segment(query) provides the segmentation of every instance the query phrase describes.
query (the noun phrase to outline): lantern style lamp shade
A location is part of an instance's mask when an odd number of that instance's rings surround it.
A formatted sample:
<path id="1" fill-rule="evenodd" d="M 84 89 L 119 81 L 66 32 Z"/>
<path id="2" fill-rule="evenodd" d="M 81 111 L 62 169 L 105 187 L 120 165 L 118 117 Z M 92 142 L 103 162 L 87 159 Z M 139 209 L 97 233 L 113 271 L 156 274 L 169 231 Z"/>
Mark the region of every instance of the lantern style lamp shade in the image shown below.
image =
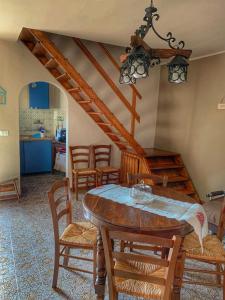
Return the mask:
<path id="1" fill-rule="evenodd" d="M 130 75 L 129 70 L 130 70 L 129 65 L 129 63 L 127 59 L 123 64 L 120 71 L 120 78 L 119 80 L 120 84 L 134 84 L 136 83 L 136 79 Z"/>
<path id="2" fill-rule="evenodd" d="M 150 64 L 150 55 L 142 48 L 144 47 L 138 47 L 133 49 L 128 58 L 129 62 L 130 68 L 129 72 L 131 76 L 137 79 L 146 77 L 150 74 L 148 72 Z"/>
<path id="3" fill-rule="evenodd" d="M 187 81 L 187 75 L 188 65 L 189 65 L 184 56 L 177 56 L 172 59 L 172 61 L 167 65 L 168 67 L 168 78 L 169 82 L 174 83 L 181 83 Z"/>
<path id="4" fill-rule="evenodd" d="M 132 84 L 136 83 L 136 79 L 148 77 L 148 71 L 150 64 L 150 55 L 141 47 L 136 47 L 138 48 L 134 48 L 127 58 L 127 59 L 123 64 L 121 68 L 120 75 L 120 79 L 119 81 L 122 85 L 123 83 L 128 84 Z"/>

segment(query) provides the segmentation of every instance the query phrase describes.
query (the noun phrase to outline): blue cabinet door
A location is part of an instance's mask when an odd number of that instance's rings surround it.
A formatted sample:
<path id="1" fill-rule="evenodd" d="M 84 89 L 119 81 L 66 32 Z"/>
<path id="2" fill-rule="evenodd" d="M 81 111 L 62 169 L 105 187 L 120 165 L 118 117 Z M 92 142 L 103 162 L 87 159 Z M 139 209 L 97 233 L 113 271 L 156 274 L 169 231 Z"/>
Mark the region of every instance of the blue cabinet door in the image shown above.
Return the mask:
<path id="1" fill-rule="evenodd" d="M 29 107 L 31 108 L 44 109 L 48 109 L 49 107 L 49 84 L 45 82 L 37 82 L 29 84 Z"/>
<path id="2" fill-rule="evenodd" d="M 20 141 L 20 173 L 23 174 L 25 173 L 25 167 L 24 152 L 24 142 L 22 141 Z"/>
<path id="3" fill-rule="evenodd" d="M 37 141 L 24 141 L 24 172 L 25 174 L 34 173 L 51 172 L 52 168 L 52 142 L 49 140 L 39 140 Z"/>

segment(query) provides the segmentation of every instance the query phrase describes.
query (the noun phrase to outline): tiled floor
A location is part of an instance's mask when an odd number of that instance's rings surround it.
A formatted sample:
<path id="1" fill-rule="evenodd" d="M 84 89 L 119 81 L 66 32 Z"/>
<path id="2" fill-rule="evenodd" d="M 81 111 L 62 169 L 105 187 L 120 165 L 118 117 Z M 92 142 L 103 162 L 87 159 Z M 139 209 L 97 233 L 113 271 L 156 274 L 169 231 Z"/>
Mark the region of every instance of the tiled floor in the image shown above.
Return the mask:
<path id="1" fill-rule="evenodd" d="M 59 175 L 41 175 L 22 178 L 23 196 L 20 202 L 14 201 L 4 201 L 0 202 L 0 299 L 11 300 L 11 299 L 32 300 L 64 299 L 87 300 L 91 300 L 95 299 L 91 276 L 87 275 L 76 274 L 66 271 L 60 269 L 59 284 L 60 289 L 58 293 L 52 290 L 51 286 L 53 263 L 54 242 L 50 212 L 46 193 L 51 185 L 57 179 L 62 177 Z M 209 289 L 202 287 L 191 286 L 182 289 L 182 299 L 187 300 L 221 300 L 222 296 L 219 289 Z M 74 217 L 78 220 L 83 220 L 81 200 L 74 204 Z M 130 299 L 130 297 L 122 297 L 119 299 Z"/>

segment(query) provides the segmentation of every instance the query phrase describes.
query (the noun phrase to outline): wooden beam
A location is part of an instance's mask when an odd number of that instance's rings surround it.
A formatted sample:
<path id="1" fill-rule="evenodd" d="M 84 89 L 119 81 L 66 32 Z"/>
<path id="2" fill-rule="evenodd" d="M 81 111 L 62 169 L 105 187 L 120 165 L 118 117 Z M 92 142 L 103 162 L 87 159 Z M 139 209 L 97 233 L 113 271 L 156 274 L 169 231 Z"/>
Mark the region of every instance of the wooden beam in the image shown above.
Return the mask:
<path id="1" fill-rule="evenodd" d="M 192 50 L 178 49 L 154 49 L 149 46 L 144 40 L 139 37 L 135 35 L 131 37 L 131 46 L 133 47 L 142 46 L 146 51 L 151 53 L 151 55 L 155 57 L 159 57 L 164 59 L 174 57 L 172 56 L 180 55 L 186 57 L 184 58 L 188 58 L 191 56 Z"/>
<path id="2" fill-rule="evenodd" d="M 49 54 L 50 56 L 54 58 L 58 65 L 62 67 L 71 78 L 72 79 L 77 82 L 77 83 L 88 97 L 89 99 L 93 99 L 95 104 L 99 109 L 105 116 L 109 121 L 121 134 L 128 142 L 130 146 L 134 149 L 136 153 L 143 155 L 146 154 L 144 150 L 131 135 L 118 119 L 114 115 L 108 108 L 105 104 L 98 96 L 95 92 L 88 84 L 82 76 L 77 71 L 72 64 L 69 63 L 68 59 L 66 59 L 56 47 L 52 41 L 50 41 L 45 33 L 38 30 L 32 29 L 26 29 L 31 32 L 35 39 L 39 41 L 43 47 Z"/>
<path id="3" fill-rule="evenodd" d="M 120 66 L 114 58 L 109 51 L 105 46 L 105 45 L 99 42 L 97 42 L 97 46 L 98 44 L 99 46 L 103 51 L 109 59 L 119 72 L 120 72 Z M 136 94 L 139 99 L 142 99 L 142 96 L 141 95 L 135 86 L 133 84 L 128 86 L 132 87 L 131 88 Z"/>
<path id="4" fill-rule="evenodd" d="M 112 89 L 114 92 L 123 103 L 132 115 L 133 116 L 134 116 L 136 120 L 140 123 L 140 117 L 137 113 L 135 109 L 131 106 L 129 102 L 123 94 L 110 77 L 104 69 L 95 58 L 87 48 L 82 42 L 81 40 L 77 38 L 73 38 L 74 41 L 81 50 L 93 65 Z"/>
<path id="5" fill-rule="evenodd" d="M 134 117 L 132 117 L 131 122 L 131 134 L 134 138 L 135 130 L 135 121 Z M 133 91 L 132 98 L 132 106 L 135 111 L 136 109 L 136 95 Z"/>

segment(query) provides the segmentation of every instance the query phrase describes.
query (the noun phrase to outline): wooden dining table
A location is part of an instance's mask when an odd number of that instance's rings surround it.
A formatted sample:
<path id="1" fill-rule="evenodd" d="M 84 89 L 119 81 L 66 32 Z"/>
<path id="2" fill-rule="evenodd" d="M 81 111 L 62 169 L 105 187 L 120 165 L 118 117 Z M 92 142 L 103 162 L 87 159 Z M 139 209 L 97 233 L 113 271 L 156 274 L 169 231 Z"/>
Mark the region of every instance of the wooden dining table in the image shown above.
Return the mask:
<path id="1" fill-rule="evenodd" d="M 106 226 L 111 229 L 126 231 L 130 231 L 136 233 L 141 233 L 163 237 L 172 238 L 173 235 L 178 235 L 184 238 L 185 236 L 193 231 L 193 227 L 185 221 L 180 221 L 151 213 L 143 210 L 107 199 L 99 195 L 94 195 L 90 193 L 87 193 L 84 198 L 83 203 L 85 218 L 96 225 L 98 231 L 97 236 L 97 273 L 95 285 L 95 292 L 97 296 L 97 300 L 103 300 L 105 293 L 106 272 L 104 252 L 103 244 L 100 229 L 101 226 Z M 158 186 L 152 186 L 152 192 L 153 194 L 166 197 L 183 202 L 196 203 L 195 199 L 169 188 Z M 180 293 L 181 289 L 184 265 L 184 253 L 181 246 L 176 266 L 173 294 L 172 300 L 180 299 Z"/>

